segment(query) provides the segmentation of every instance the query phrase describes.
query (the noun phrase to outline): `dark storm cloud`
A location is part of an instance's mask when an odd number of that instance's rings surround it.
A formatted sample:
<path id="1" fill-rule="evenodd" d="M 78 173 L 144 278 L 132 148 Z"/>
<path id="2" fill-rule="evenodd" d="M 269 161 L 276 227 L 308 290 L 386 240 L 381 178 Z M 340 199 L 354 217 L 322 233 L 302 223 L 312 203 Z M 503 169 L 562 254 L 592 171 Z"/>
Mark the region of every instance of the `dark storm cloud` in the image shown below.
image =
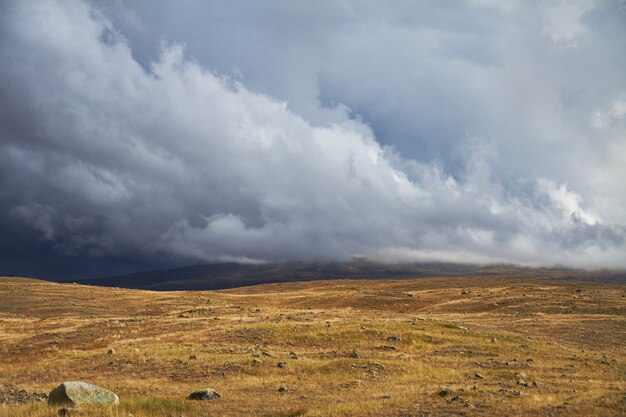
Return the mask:
<path id="1" fill-rule="evenodd" d="M 625 244 L 626 91 L 623 42 L 615 41 L 621 26 L 602 23 L 624 18 L 624 9 L 608 14 L 606 3 L 553 3 L 539 7 L 482 0 L 450 6 L 410 2 L 394 8 L 366 2 L 236 4 L 232 2 L 164 3 L 5 2 L 0 8 L 0 223 L 3 249 L 3 269 L 22 272 L 29 256 L 46 262 L 28 269 L 50 274 L 51 265 L 73 261 L 78 272 L 86 260 L 117 270 L 215 260 L 345 259 L 357 255 L 389 260 L 431 260 L 626 267 Z M 177 40 L 187 43 L 187 58 Z"/>

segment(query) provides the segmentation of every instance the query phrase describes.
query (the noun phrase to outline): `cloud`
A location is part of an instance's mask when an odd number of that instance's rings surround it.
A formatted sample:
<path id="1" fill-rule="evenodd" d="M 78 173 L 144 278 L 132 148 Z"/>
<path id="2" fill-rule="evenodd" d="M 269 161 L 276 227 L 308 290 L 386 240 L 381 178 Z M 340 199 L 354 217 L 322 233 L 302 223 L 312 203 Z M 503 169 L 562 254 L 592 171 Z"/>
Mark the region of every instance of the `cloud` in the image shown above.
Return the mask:
<path id="1" fill-rule="evenodd" d="M 77 0 L 58 2 L 9 2 L 0 6 L 0 230 L 13 230 L 22 246 L 18 269 L 27 255 L 112 262 L 122 268 L 219 260 L 264 261 L 307 258 L 344 259 L 357 255 L 387 260 L 436 260 L 472 262 L 513 262 L 532 265 L 563 264 L 584 267 L 626 267 L 625 216 L 617 204 L 626 201 L 623 190 L 611 195 L 603 192 L 623 180 L 623 154 L 613 155 L 608 149 L 624 143 L 607 133 L 591 145 L 585 129 L 596 129 L 588 122 L 605 97 L 592 97 L 583 106 L 563 104 L 552 87 L 554 69 L 517 73 L 531 64 L 516 61 L 497 40 L 489 41 L 485 52 L 479 52 L 472 33 L 495 33 L 501 24 L 463 26 L 446 10 L 432 11 L 432 20 L 413 22 L 419 11 L 408 9 L 406 15 L 385 10 L 383 23 L 376 22 L 368 35 L 362 32 L 372 11 L 347 2 L 313 16 L 327 23 L 336 40 L 308 57 L 314 71 L 290 71 L 299 52 L 289 55 L 285 69 L 277 61 L 269 85 L 284 76 L 286 85 L 304 85 L 289 97 L 255 88 L 260 80 L 248 82 L 251 71 L 243 61 L 243 78 L 228 71 L 219 72 L 185 55 L 185 46 L 165 42 L 153 60 L 142 62 L 105 10 Z M 266 20 L 287 23 L 283 14 L 311 13 L 298 7 L 280 12 L 268 6 Z M 138 27 L 146 34 L 151 29 L 137 11 L 117 8 Z M 416 127 L 422 147 L 412 147 L 396 138 Z M 297 32 L 304 47 L 320 30 L 315 22 Z M 435 117 L 432 109 L 450 108 L 450 118 L 441 112 L 439 129 L 425 119 Z M 395 52 L 408 61 L 409 72 L 390 63 Z M 478 20 L 492 12 L 484 1 L 473 12 Z M 369 62 L 364 44 L 379 52 L 389 54 Z M 576 119 L 585 110 L 584 123 L 553 123 L 563 117 Z M 343 33 L 335 23 L 348 19 L 355 26 Z M 609 114 L 615 129 L 623 129 L 623 119 Z M 368 62 L 367 74 L 353 67 Z M 419 50 L 413 57 L 405 52 L 411 45 Z M 317 58 L 332 55 L 332 66 Z M 493 102 L 508 105 L 507 111 L 495 108 Z M 50 273 L 43 264 L 37 273 Z"/>

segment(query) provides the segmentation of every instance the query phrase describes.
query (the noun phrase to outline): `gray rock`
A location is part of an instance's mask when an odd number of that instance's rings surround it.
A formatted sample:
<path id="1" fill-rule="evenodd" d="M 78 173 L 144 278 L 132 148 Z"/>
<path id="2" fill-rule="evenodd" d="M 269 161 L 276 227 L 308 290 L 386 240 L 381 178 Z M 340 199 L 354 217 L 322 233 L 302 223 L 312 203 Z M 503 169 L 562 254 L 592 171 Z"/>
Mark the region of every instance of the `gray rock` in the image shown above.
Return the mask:
<path id="1" fill-rule="evenodd" d="M 442 396 L 453 395 L 455 392 L 455 390 L 451 388 L 447 387 L 442 387 L 437 391 L 437 395 Z"/>
<path id="2" fill-rule="evenodd" d="M 119 405 L 119 399 L 117 395 L 110 391 L 100 387 L 84 382 L 76 382 L 72 381 L 63 383 L 51 391 L 48 397 L 48 404 L 52 406 L 57 405 L 91 405 L 108 406 Z"/>
<path id="3" fill-rule="evenodd" d="M 189 400 L 210 400 L 217 399 L 221 398 L 221 395 L 217 392 L 211 388 L 203 388 L 205 389 L 198 390 L 191 393 L 188 397 Z"/>
<path id="4" fill-rule="evenodd" d="M 387 341 L 394 342 L 402 342 L 402 338 L 398 336 L 397 336 L 392 335 L 387 337 Z"/>

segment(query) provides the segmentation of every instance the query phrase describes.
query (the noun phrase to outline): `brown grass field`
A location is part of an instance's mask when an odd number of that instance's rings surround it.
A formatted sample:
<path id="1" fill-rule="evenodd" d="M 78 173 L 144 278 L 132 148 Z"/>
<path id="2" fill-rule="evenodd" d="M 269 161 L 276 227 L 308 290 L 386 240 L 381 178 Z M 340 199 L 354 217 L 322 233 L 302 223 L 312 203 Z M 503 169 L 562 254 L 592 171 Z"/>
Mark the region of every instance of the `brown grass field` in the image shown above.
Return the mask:
<path id="1" fill-rule="evenodd" d="M 48 392 L 63 381 L 80 380 L 108 388 L 120 396 L 120 407 L 86 412 L 92 416 L 149 417 L 280 416 L 615 416 L 626 414 L 626 285 L 544 280 L 453 278 L 383 281 L 334 281 L 274 284 L 220 291 L 184 292 L 156 292 L 53 283 L 27 279 L 0 278 L 0 390 L 19 389 Z M 41 402 L 14 403 L 0 401 L 0 416 L 53 417 L 58 411 Z M 213 387 L 223 398 L 210 401 L 186 401 L 191 390 Z M 444 386 L 454 391 L 444 396 L 437 393 Z M 288 392 L 278 393 L 280 386 L 288 387 Z"/>

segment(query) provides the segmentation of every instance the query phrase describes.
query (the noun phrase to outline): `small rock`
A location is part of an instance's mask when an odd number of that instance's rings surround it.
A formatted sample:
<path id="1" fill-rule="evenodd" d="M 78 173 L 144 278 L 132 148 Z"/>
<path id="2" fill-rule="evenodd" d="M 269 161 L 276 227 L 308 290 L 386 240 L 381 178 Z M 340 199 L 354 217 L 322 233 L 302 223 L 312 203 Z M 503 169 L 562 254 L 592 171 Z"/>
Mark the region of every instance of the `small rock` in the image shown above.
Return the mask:
<path id="1" fill-rule="evenodd" d="M 353 358 L 358 358 L 360 357 L 359 353 L 355 350 L 354 350 L 348 354 L 348 357 Z"/>
<path id="2" fill-rule="evenodd" d="M 477 372 L 476 374 L 475 372 L 475 378 L 480 379 L 485 379 L 485 377 L 481 374 Z"/>
<path id="3" fill-rule="evenodd" d="M 527 382 L 522 379 L 518 379 L 517 384 L 518 385 L 524 386 L 528 386 Z"/>
<path id="4" fill-rule="evenodd" d="M 284 362 L 279 362 L 277 365 L 278 368 L 284 368 L 288 365 Z"/>
<path id="5" fill-rule="evenodd" d="M 298 357 L 296 353 L 294 352 L 290 352 L 289 354 L 289 358 L 292 359 L 298 359 Z"/>
<path id="6" fill-rule="evenodd" d="M 117 352 L 112 348 L 108 350 L 107 353 L 109 355 L 113 355 Z"/>
<path id="7" fill-rule="evenodd" d="M 498 338 L 494 337 L 491 339 L 491 343 L 493 344 L 496 344 L 497 343 L 497 339 Z"/>
<path id="8" fill-rule="evenodd" d="M 261 360 L 254 358 L 251 363 L 253 367 L 257 367 L 261 365 L 263 362 Z"/>
<path id="9" fill-rule="evenodd" d="M 279 387 L 277 391 L 280 393 L 285 393 L 289 391 L 290 390 L 286 387 L 284 386 L 280 386 L 282 387 Z"/>
<path id="10" fill-rule="evenodd" d="M 394 342 L 402 342 L 402 338 L 398 336 L 397 336 L 392 335 L 387 337 L 387 341 Z"/>
<path id="11" fill-rule="evenodd" d="M 191 393 L 188 397 L 189 400 L 210 400 L 217 399 L 221 398 L 221 395 L 217 392 L 211 388 L 206 388 L 204 389 L 198 390 Z"/>
<path id="12" fill-rule="evenodd" d="M 197 356 L 195 355 L 190 355 L 188 359 L 189 360 L 197 360 Z"/>
<path id="13" fill-rule="evenodd" d="M 385 349 L 392 350 L 396 350 L 397 348 L 395 346 L 391 345 L 384 345 L 383 348 Z"/>
<path id="14" fill-rule="evenodd" d="M 438 395 L 443 397 L 449 395 L 453 395 L 455 392 L 455 390 L 449 387 L 442 387 L 437 391 L 437 395 Z"/>

